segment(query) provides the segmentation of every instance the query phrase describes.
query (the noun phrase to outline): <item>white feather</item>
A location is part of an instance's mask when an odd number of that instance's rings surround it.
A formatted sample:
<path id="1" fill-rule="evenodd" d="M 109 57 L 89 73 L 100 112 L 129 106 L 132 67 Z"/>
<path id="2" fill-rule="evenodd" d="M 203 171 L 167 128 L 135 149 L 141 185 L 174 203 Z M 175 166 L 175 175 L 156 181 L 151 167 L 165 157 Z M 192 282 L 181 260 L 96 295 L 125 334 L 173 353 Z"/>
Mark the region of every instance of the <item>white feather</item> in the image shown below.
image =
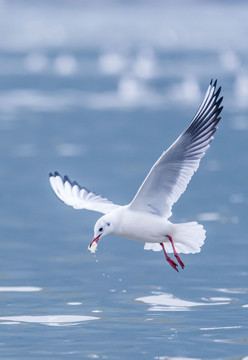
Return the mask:
<path id="1" fill-rule="evenodd" d="M 154 165 L 145 179 L 130 205 L 133 210 L 145 211 L 162 216 L 167 219 L 172 215 L 171 208 L 185 190 L 193 174 L 198 168 L 201 159 L 205 154 L 213 137 L 213 135 L 217 128 L 216 126 L 220 119 L 219 115 L 222 109 L 220 104 L 223 98 L 219 99 L 220 88 L 216 93 L 216 82 L 210 85 L 203 101 L 193 120 L 188 127 L 169 148 L 168 150 L 164 152 Z"/>
<path id="2" fill-rule="evenodd" d="M 57 172 L 54 174 L 50 174 L 50 183 L 54 191 L 58 198 L 66 204 L 73 207 L 75 209 L 86 209 L 96 211 L 105 214 L 119 207 L 120 206 L 111 202 L 107 199 L 95 194 L 95 193 L 89 191 L 85 188 L 80 187 L 77 183 L 71 182 L 66 175 L 63 179 Z"/>
<path id="3" fill-rule="evenodd" d="M 192 254 L 200 252 L 201 247 L 204 243 L 205 237 L 206 232 L 202 225 L 195 222 L 187 222 L 189 223 L 174 224 L 174 231 L 170 235 L 172 236 L 175 247 L 177 253 L 183 253 L 185 254 L 192 253 Z M 144 247 L 145 250 L 161 251 L 162 249 L 160 243 L 146 243 Z M 172 253 L 173 249 L 168 239 L 164 242 L 164 246 L 167 253 Z"/>

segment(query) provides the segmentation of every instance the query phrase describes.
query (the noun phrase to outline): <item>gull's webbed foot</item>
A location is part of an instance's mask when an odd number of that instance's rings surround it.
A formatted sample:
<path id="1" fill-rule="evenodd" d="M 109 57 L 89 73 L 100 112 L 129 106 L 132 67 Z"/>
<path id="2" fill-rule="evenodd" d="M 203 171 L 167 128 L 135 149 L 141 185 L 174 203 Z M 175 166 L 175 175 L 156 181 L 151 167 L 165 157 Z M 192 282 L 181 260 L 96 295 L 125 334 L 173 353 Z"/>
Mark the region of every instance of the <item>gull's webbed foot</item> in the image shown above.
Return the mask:
<path id="1" fill-rule="evenodd" d="M 183 270 L 185 266 L 184 264 L 177 253 L 176 252 L 175 256 L 178 262 L 182 268 Z"/>
<path id="2" fill-rule="evenodd" d="M 171 266 L 178 272 L 179 272 L 178 268 L 176 267 L 179 266 L 175 263 L 177 262 L 175 262 L 170 258 L 169 257 L 167 258 L 166 259 Z"/>

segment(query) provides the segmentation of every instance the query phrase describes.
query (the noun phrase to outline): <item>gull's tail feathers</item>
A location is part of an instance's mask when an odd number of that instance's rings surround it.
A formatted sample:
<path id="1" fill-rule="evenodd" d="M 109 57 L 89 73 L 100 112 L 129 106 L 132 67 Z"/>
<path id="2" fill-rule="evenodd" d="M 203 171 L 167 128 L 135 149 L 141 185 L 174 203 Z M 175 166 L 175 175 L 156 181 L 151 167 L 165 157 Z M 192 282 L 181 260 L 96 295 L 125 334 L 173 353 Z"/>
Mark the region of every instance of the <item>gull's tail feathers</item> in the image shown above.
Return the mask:
<path id="1" fill-rule="evenodd" d="M 186 222 L 188 223 L 174 224 L 174 229 L 173 234 L 171 234 L 174 243 L 175 249 L 178 253 L 190 254 L 189 253 L 193 254 L 197 253 L 201 251 L 201 247 L 204 243 L 205 237 L 206 232 L 202 225 L 195 222 Z M 144 249 L 147 250 L 159 251 L 163 249 L 159 243 L 146 243 Z M 171 244 L 169 240 L 165 238 L 164 246 L 167 253 L 173 253 L 173 249 Z"/>

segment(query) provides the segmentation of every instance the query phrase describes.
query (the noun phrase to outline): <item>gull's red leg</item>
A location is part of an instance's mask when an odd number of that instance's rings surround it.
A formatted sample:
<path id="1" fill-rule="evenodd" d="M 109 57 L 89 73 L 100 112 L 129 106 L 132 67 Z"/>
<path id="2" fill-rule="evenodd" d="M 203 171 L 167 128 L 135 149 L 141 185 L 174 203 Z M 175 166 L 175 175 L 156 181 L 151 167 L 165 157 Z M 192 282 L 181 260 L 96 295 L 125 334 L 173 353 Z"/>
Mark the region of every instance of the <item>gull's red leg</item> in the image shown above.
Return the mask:
<path id="1" fill-rule="evenodd" d="M 160 243 L 161 247 L 162 246 L 166 259 L 171 266 L 177 271 L 178 271 L 177 266 L 178 266 L 167 254 L 165 250 L 164 245 L 163 243 Z"/>
<path id="2" fill-rule="evenodd" d="M 185 266 L 184 264 L 180 258 L 178 254 L 175 249 L 172 237 L 168 235 L 165 236 L 169 239 L 169 240 L 172 246 L 174 254 L 177 260 L 182 268 L 183 270 Z"/>

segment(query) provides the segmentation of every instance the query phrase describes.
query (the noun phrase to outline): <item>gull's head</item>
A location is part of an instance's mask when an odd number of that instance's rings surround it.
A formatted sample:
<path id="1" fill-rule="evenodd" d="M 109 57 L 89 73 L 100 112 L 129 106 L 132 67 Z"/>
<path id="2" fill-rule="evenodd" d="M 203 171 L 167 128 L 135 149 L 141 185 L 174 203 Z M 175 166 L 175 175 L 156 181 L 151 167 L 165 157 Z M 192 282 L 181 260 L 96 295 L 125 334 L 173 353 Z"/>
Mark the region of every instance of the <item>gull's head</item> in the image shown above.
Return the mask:
<path id="1" fill-rule="evenodd" d="M 112 226 L 111 221 L 107 215 L 103 215 L 96 223 L 94 229 L 94 235 L 93 239 L 90 244 L 88 248 L 91 252 L 95 252 L 97 247 L 96 245 L 98 241 L 100 238 L 101 237 L 111 233 L 112 231 Z"/>
<path id="2" fill-rule="evenodd" d="M 112 227 L 110 220 L 107 216 L 102 216 L 96 223 L 94 227 L 94 238 L 95 238 L 106 235 L 110 233 L 111 233 Z"/>

